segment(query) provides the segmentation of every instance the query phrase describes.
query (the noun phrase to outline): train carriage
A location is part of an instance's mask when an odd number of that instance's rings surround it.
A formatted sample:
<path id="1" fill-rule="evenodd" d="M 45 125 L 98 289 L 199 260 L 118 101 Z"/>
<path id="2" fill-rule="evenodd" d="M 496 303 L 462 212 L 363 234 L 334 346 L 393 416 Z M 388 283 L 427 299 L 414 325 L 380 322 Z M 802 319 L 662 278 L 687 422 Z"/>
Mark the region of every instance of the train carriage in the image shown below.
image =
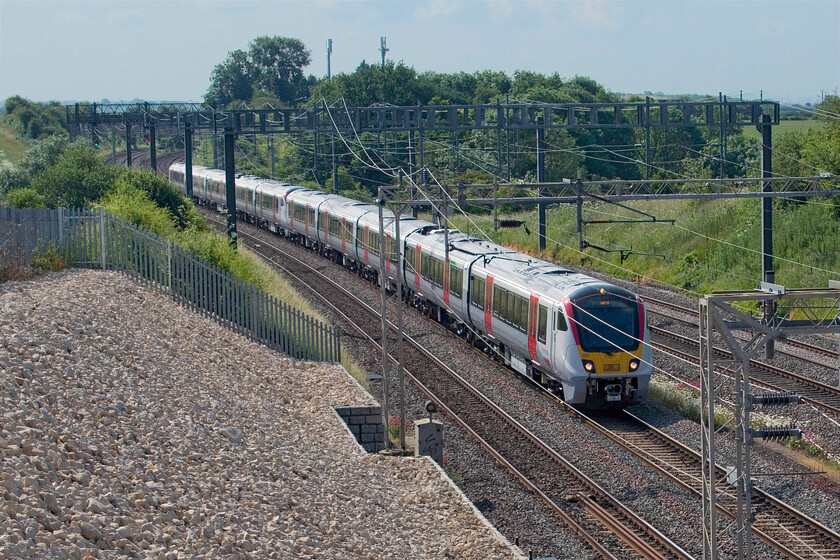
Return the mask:
<path id="1" fill-rule="evenodd" d="M 652 364 L 652 356 L 643 301 L 628 290 L 450 229 L 448 240 L 439 226 L 409 217 L 400 217 L 400 240 L 395 235 L 395 215 L 383 208 L 384 247 L 380 246 L 379 207 L 310 189 L 248 176 L 237 176 L 237 210 L 264 227 L 302 240 L 305 244 L 374 279 L 394 287 L 399 265 L 403 270 L 405 297 L 419 308 L 471 339 L 495 350 L 514 369 L 561 391 L 566 402 L 596 406 L 623 406 L 647 398 Z M 225 208 L 224 171 L 194 167 L 194 196 L 206 203 Z M 178 183 L 183 191 L 184 165 L 175 163 L 170 169 L 170 179 Z M 383 257 L 386 277 L 378 277 Z"/>

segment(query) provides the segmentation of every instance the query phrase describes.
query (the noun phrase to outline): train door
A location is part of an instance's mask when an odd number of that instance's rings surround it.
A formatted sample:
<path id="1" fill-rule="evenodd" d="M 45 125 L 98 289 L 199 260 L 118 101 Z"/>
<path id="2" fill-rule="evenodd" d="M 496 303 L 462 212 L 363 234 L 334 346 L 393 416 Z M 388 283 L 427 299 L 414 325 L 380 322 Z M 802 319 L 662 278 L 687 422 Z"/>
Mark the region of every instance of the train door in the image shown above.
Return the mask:
<path id="1" fill-rule="evenodd" d="M 485 327 L 488 335 L 493 335 L 492 326 L 493 293 L 494 276 L 488 274 L 486 278 L 486 286 L 484 300 L 485 305 L 484 310 Z"/>
<path id="2" fill-rule="evenodd" d="M 421 245 L 417 243 L 416 247 L 414 267 L 413 270 L 414 270 L 416 291 L 418 294 L 421 293 L 421 278 L 420 274 L 422 253 Z"/>
<path id="3" fill-rule="evenodd" d="M 564 366 L 565 357 L 566 353 L 576 349 L 575 347 L 577 343 L 575 339 L 577 335 L 570 332 L 570 327 L 564 303 L 553 302 L 551 310 L 551 316 L 548 321 L 554 326 L 551 329 L 551 340 L 552 342 L 551 355 L 553 359 L 553 369 L 560 372 Z M 567 307 L 570 311 L 571 306 Z"/>
<path id="4" fill-rule="evenodd" d="M 527 331 L 528 347 L 528 352 L 530 357 L 534 362 L 539 363 L 539 357 L 537 353 L 537 334 L 539 297 L 531 293 L 529 300 L 529 307 Z"/>
<path id="5" fill-rule="evenodd" d="M 532 360 L 541 366 L 551 369 L 551 362 L 552 358 L 550 350 L 552 345 L 551 334 L 551 307 L 544 302 L 540 302 L 538 296 L 531 295 L 529 306 L 529 326 L 528 337 L 529 354 Z"/>

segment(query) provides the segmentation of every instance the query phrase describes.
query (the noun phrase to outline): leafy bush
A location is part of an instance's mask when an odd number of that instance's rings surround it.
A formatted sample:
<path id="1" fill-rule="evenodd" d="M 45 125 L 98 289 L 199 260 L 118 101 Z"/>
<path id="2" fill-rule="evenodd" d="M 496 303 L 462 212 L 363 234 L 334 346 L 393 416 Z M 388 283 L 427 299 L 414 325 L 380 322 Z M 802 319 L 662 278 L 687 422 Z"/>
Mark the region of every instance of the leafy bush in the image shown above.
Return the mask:
<path id="1" fill-rule="evenodd" d="M 159 207 L 167 210 L 178 228 L 184 230 L 203 222 L 188 199 L 171 183 L 160 174 L 147 170 L 139 170 L 131 168 L 124 168 L 116 185 L 129 184 L 143 191 L 152 202 Z"/>
<path id="2" fill-rule="evenodd" d="M 7 245 L 0 249 L 0 283 L 11 281 L 21 281 L 30 279 L 48 270 L 53 271 L 63 269 L 66 265 L 55 244 L 50 243 L 33 251 L 29 262 L 25 257 L 25 252 L 21 245 Z"/>
<path id="3" fill-rule="evenodd" d="M 55 271 L 63 269 L 66 265 L 57 245 L 51 242 L 41 247 L 34 249 L 31 256 L 31 261 L 33 268 L 42 271 Z"/>
<path id="4" fill-rule="evenodd" d="M 176 230 L 174 218 L 168 209 L 159 207 L 147 197 L 147 193 L 128 181 L 128 177 L 124 176 L 118 179 L 113 189 L 107 192 L 100 202 L 103 207 L 110 212 L 132 223 L 148 230 L 162 237 L 169 238 L 173 236 Z"/>
<path id="5" fill-rule="evenodd" d="M 32 177 L 31 186 L 45 197 L 47 206 L 53 208 L 57 207 L 80 208 L 89 206 L 103 196 L 114 183 L 120 171 L 97 156 L 91 148 L 74 144 L 67 148 L 59 157 L 55 165 L 42 170 Z"/>
<path id="6" fill-rule="evenodd" d="M 20 188 L 9 191 L 6 195 L 6 200 L 11 207 L 16 208 L 45 208 L 45 198 L 32 188 Z"/>
<path id="7" fill-rule="evenodd" d="M 230 245 L 227 237 L 222 234 L 210 231 L 201 231 L 194 229 L 190 229 L 177 236 L 177 242 L 187 250 L 211 264 L 232 274 L 245 282 L 253 284 L 263 290 L 265 286 L 264 278 L 258 273 L 253 261 L 246 253 L 239 252 Z"/>

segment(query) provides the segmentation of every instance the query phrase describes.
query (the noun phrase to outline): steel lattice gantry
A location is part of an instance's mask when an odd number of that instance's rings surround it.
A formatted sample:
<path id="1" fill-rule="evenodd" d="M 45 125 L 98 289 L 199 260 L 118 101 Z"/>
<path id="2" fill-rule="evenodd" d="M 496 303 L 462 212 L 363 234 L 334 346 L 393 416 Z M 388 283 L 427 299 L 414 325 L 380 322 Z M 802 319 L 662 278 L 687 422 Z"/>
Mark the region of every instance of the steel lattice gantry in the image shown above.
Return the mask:
<path id="1" fill-rule="evenodd" d="M 392 131 L 446 131 L 578 128 L 645 128 L 702 127 L 778 125 L 781 109 L 777 102 L 761 101 L 658 101 L 649 99 L 645 102 L 545 104 L 503 103 L 475 105 L 346 107 L 334 108 L 323 106 L 300 108 L 223 109 L 195 103 L 79 104 L 67 107 L 68 123 L 75 125 L 125 123 L 180 126 L 189 121 L 195 129 L 217 132 L 229 126 L 236 133 L 338 133 L 347 134 Z"/>
<path id="2" fill-rule="evenodd" d="M 737 542 L 739 560 L 751 559 L 753 513 L 751 507 L 753 489 L 750 465 L 750 449 L 753 438 L 761 436 L 761 431 L 750 427 L 750 412 L 757 401 L 750 393 L 750 362 L 760 350 L 775 340 L 780 340 L 792 335 L 840 333 L 840 281 L 829 281 L 829 289 L 804 289 L 788 290 L 778 285 L 763 283 L 759 290 L 747 291 L 717 292 L 700 298 L 701 432 L 703 515 L 703 560 L 717 560 L 722 531 L 718 523 L 718 505 L 720 496 L 728 493 L 728 488 L 720 489 L 715 461 L 715 405 L 729 407 L 734 415 L 734 432 L 736 443 L 735 488 L 736 514 L 728 539 Z M 759 319 L 742 310 L 744 304 L 761 302 L 765 310 L 769 309 L 773 312 Z M 732 358 L 727 360 L 715 355 L 714 341 L 719 338 L 732 353 Z M 718 380 L 724 373 L 734 377 L 734 393 L 725 394 Z M 749 338 L 736 338 L 732 333 L 737 330 L 752 332 Z"/>

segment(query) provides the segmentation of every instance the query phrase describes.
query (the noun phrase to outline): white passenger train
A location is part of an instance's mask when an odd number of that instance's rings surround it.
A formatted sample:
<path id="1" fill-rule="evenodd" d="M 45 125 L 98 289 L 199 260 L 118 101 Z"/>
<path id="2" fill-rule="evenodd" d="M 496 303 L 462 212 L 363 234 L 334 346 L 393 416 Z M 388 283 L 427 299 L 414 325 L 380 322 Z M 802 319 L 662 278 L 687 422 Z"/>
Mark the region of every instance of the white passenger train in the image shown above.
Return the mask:
<path id="1" fill-rule="evenodd" d="M 402 266 L 406 300 L 472 340 L 496 349 L 512 368 L 561 391 L 566 402 L 597 407 L 624 406 L 647 398 L 652 360 L 644 305 L 639 297 L 625 289 L 450 229 L 447 262 L 443 229 L 429 222 L 400 216 L 400 240 L 395 238 L 395 217 L 390 211 L 384 211 L 386 273 L 391 284 Z M 380 246 L 378 207 L 316 190 L 252 176 L 237 175 L 235 185 L 238 215 L 271 231 L 299 241 L 372 279 L 378 279 L 383 251 Z M 201 203 L 225 209 L 225 171 L 193 166 L 193 197 Z M 185 192 L 185 164 L 179 162 L 170 167 L 169 178 Z M 397 262 L 397 242 L 401 259 Z"/>

